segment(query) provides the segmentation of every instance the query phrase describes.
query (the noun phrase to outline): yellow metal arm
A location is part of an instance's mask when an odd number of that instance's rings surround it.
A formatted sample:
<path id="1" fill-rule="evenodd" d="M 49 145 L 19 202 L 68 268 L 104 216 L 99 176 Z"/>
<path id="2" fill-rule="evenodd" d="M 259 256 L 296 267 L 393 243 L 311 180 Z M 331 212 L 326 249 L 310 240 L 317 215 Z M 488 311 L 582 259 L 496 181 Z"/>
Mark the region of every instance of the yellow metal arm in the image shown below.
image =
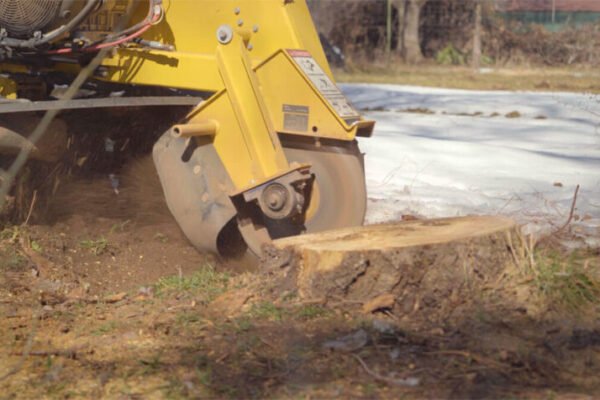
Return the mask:
<path id="1" fill-rule="evenodd" d="M 291 171 L 278 138 L 278 133 L 284 133 L 352 141 L 357 133 L 370 134 L 372 122 L 362 120 L 337 89 L 304 0 L 287 1 L 281 0 L 172 0 L 165 3 L 166 15 L 163 22 L 148 32 L 146 39 L 174 45 L 176 52 L 130 50 L 122 49 L 104 62 L 107 74 L 105 79 L 122 83 L 151 84 L 181 88 L 216 91 L 215 95 L 200 105 L 188 118 L 188 123 L 197 124 L 207 120 L 218 121 L 219 127 L 212 142 L 238 192 L 258 185 Z"/>

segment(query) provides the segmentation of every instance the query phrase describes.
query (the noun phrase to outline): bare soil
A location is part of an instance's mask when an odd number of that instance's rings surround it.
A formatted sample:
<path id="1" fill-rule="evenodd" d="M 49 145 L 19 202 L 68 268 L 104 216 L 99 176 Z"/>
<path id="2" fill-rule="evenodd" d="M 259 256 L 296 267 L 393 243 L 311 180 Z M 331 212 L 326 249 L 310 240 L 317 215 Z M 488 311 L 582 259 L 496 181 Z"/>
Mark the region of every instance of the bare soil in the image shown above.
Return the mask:
<path id="1" fill-rule="evenodd" d="M 447 308 L 435 312 L 449 317 L 429 319 L 424 309 L 360 311 L 363 305 L 343 300 L 325 303 L 300 299 L 294 289 L 282 290 L 278 273 L 238 272 L 211 255 L 198 254 L 186 241 L 163 205 L 146 160 L 140 160 L 123 173 L 119 196 L 114 193 L 106 176 L 69 182 L 49 206 L 52 213 L 32 219 L 29 225 L 6 227 L 0 238 L 0 398 L 334 398 L 588 398 L 600 396 L 600 314 L 595 298 L 577 307 L 567 307 L 550 295 L 552 286 L 526 270 L 505 272 L 501 281 L 489 285 L 484 292 L 438 303 Z M 579 258 L 591 277 L 600 271 L 600 254 L 591 250 Z M 460 306 L 465 318 L 451 319 L 452 309 Z"/>

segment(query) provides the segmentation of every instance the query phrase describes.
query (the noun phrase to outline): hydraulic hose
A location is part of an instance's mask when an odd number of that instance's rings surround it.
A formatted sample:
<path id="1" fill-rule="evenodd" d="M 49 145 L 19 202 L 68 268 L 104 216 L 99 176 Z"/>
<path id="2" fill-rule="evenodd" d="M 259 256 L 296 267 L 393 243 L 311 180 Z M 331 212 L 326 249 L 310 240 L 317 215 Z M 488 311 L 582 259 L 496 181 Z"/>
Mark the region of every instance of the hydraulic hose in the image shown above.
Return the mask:
<path id="1" fill-rule="evenodd" d="M 78 14 L 66 24 L 59 27 L 45 34 L 39 38 L 22 39 L 7 38 L 0 40 L 0 44 L 11 47 L 26 48 L 32 48 L 49 42 L 55 39 L 65 33 L 68 32 L 80 24 L 102 0 L 87 0 L 86 4 Z"/>
<path id="2" fill-rule="evenodd" d="M 118 33 L 106 37 L 102 42 L 98 42 L 90 46 L 79 49 L 82 52 L 93 52 L 98 51 L 104 48 L 113 47 L 130 41 L 138 37 L 148 30 L 153 25 L 159 22 L 163 15 L 162 0 L 149 0 L 149 9 L 148 14 L 144 20 Z M 69 48 L 63 48 L 46 52 L 46 54 L 70 54 L 77 51 L 71 47 Z M 126 34 L 128 36 L 121 37 Z"/>
<path id="3" fill-rule="evenodd" d="M 149 22 L 154 23 L 158 22 L 161 17 L 162 19 L 162 0 L 149 0 L 149 7 L 147 15 L 144 20 L 120 32 L 111 34 L 104 38 L 102 42 L 112 41 L 124 35 L 127 35 L 138 30 L 144 26 Z M 157 18 L 157 14 L 159 15 Z"/>
<path id="4" fill-rule="evenodd" d="M 120 39 L 113 42 L 103 43 L 93 46 L 81 49 L 82 52 L 93 52 L 98 51 L 104 48 L 112 47 L 130 41 L 135 38 L 139 36 L 149 29 L 152 25 L 152 23 L 148 23 L 145 25 L 136 32 L 130 35 Z M 73 48 L 63 48 L 46 52 L 46 54 L 69 54 L 74 52 Z"/>

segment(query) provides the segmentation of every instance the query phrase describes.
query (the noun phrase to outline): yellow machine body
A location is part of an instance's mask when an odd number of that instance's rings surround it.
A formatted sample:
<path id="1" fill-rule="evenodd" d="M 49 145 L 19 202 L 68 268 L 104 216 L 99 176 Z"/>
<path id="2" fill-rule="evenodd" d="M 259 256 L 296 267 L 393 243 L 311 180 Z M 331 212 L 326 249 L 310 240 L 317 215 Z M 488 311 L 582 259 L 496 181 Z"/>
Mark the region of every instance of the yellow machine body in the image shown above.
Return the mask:
<path id="1" fill-rule="evenodd" d="M 220 184 L 221 190 L 232 199 L 268 184 L 311 169 L 311 162 L 290 162 L 281 142 L 282 135 L 305 141 L 318 148 L 324 140 L 333 148 L 345 148 L 344 143 L 355 143 L 355 136 L 370 136 L 374 123 L 363 119 L 348 102 L 336 86 L 308 9 L 304 0 L 165 0 L 157 2 L 163 10 L 161 18 L 139 38 L 145 41 L 160 44 L 151 48 L 126 43 L 111 50 L 94 74 L 94 78 L 106 82 L 212 92 L 212 96 L 199 103 L 183 121 L 175 121 L 169 140 L 185 141 L 185 146 L 210 147 L 216 154 L 229 180 Z M 147 12 L 147 2 L 114 0 L 103 3 L 79 28 L 83 33 L 95 37 L 114 28 L 115 22 L 129 11 L 132 15 L 129 24 L 143 19 Z M 56 56 L 54 64 L 41 66 L 9 61 L 0 64 L 0 74 L 58 71 L 74 74 L 81 68 L 76 64 L 63 62 Z M 14 82 L 7 78 L 0 78 L 0 93 L 15 94 Z M 299 195 L 299 207 L 311 208 L 305 193 Z M 322 188 L 311 192 L 316 196 L 324 197 Z M 178 178 L 161 176 L 161 180 Z"/>
<path id="2" fill-rule="evenodd" d="M 372 123 L 360 120 L 357 113 L 352 113 L 352 119 L 344 120 L 286 50 L 301 49 L 318 65 L 330 85 L 334 85 L 331 72 L 307 7 L 304 1 L 263 0 L 165 0 L 164 5 L 166 13 L 163 21 L 148 31 L 144 38 L 174 45 L 175 51 L 152 51 L 120 49 L 104 61 L 106 79 L 121 83 L 165 86 L 189 89 L 215 91 L 215 95 L 200 105 L 190 116 L 189 123 L 211 119 L 219 121 L 219 127 L 213 138 L 213 143 L 237 190 L 242 191 L 287 172 L 289 168 L 276 133 L 285 133 L 352 141 L 359 131 L 369 133 Z M 308 110 L 297 117 L 309 120 L 298 129 L 284 129 L 285 106 L 291 106 L 288 110 Z M 223 26 L 231 27 L 233 36 L 230 42 L 223 44 L 218 41 L 217 32 Z M 135 18 L 141 19 L 143 14 L 138 13 Z"/>

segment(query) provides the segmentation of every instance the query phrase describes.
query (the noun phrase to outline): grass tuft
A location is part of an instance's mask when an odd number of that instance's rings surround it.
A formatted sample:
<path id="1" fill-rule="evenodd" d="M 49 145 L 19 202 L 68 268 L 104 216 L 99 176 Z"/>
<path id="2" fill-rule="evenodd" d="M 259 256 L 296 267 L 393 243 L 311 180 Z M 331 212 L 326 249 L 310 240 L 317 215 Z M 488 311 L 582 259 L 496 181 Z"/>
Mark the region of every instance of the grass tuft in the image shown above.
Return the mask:
<path id="1" fill-rule="evenodd" d="M 14 226 L 10 226 L 5 228 L 1 231 L 0 232 L 0 239 L 2 240 L 6 240 L 10 242 L 16 242 L 16 241 L 19 237 L 21 235 L 21 231 L 19 226 L 15 225 Z"/>
<path id="2" fill-rule="evenodd" d="M 331 311 L 321 306 L 312 304 L 310 305 L 306 305 L 301 307 L 295 312 L 295 316 L 301 319 L 305 320 L 309 320 L 318 318 L 326 316 L 331 313 Z"/>
<path id="3" fill-rule="evenodd" d="M 95 336 L 101 336 L 109 333 L 113 331 L 117 328 L 117 322 L 115 321 L 109 321 L 99 326 L 91 332 Z"/>
<path id="4" fill-rule="evenodd" d="M 108 246 L 108 240 L 103 237 L 96 240 L 84 240 L 80 242 L 80 246 L 85 249 L 89 249 L 96 257 L 102 254 L 107 250 Z"/>
<path id="5" fill-rule="evenodd" d="M 230 278 L 229 274 L 221 272 L 217 272 L 212 265 L 206 265 L 190 276 L 186 277 L 179 275 L 175 275 L 162 278 L 155 284 L 155 290 L 158 295 L 165 294 L 171 292 L 185 292 L 202 293 L 209 300 L 224 292 Z"/>
<path id="6" fill-rule="evenodd" d="M 590 271 L 584 258 L 576 252 L 566 257 L 557 253 L 549 253 L 537 252 L 535 256 L 536 262 L 536 270 L 535 283 L 539 291 L 545 296 L 551 300 L 570 309 L 576 310 L 586 306 L 600 303 L 600 281 Z"/>
<path id="7" fill-rule="evenodd" d="M 270 302 L 266 301 L 260 301 L 262 302 L 255 303 L 250 310 L 249 313 L 251 317 L 259 319 L 263 319 L 276 321 L 280 321 L 283 319 L 284 313 L 282 309 L 274 304 Z"/>
<path id="8" fill-rule="evenodd" d="M 22 269 L 27 266 L 28 263 L 26 258 L 24 257 L 17 251 L 11 247 L 4 247 L 0 246 L 0 269 L 5 270 L 13 271 L 17 271 Z"/>

